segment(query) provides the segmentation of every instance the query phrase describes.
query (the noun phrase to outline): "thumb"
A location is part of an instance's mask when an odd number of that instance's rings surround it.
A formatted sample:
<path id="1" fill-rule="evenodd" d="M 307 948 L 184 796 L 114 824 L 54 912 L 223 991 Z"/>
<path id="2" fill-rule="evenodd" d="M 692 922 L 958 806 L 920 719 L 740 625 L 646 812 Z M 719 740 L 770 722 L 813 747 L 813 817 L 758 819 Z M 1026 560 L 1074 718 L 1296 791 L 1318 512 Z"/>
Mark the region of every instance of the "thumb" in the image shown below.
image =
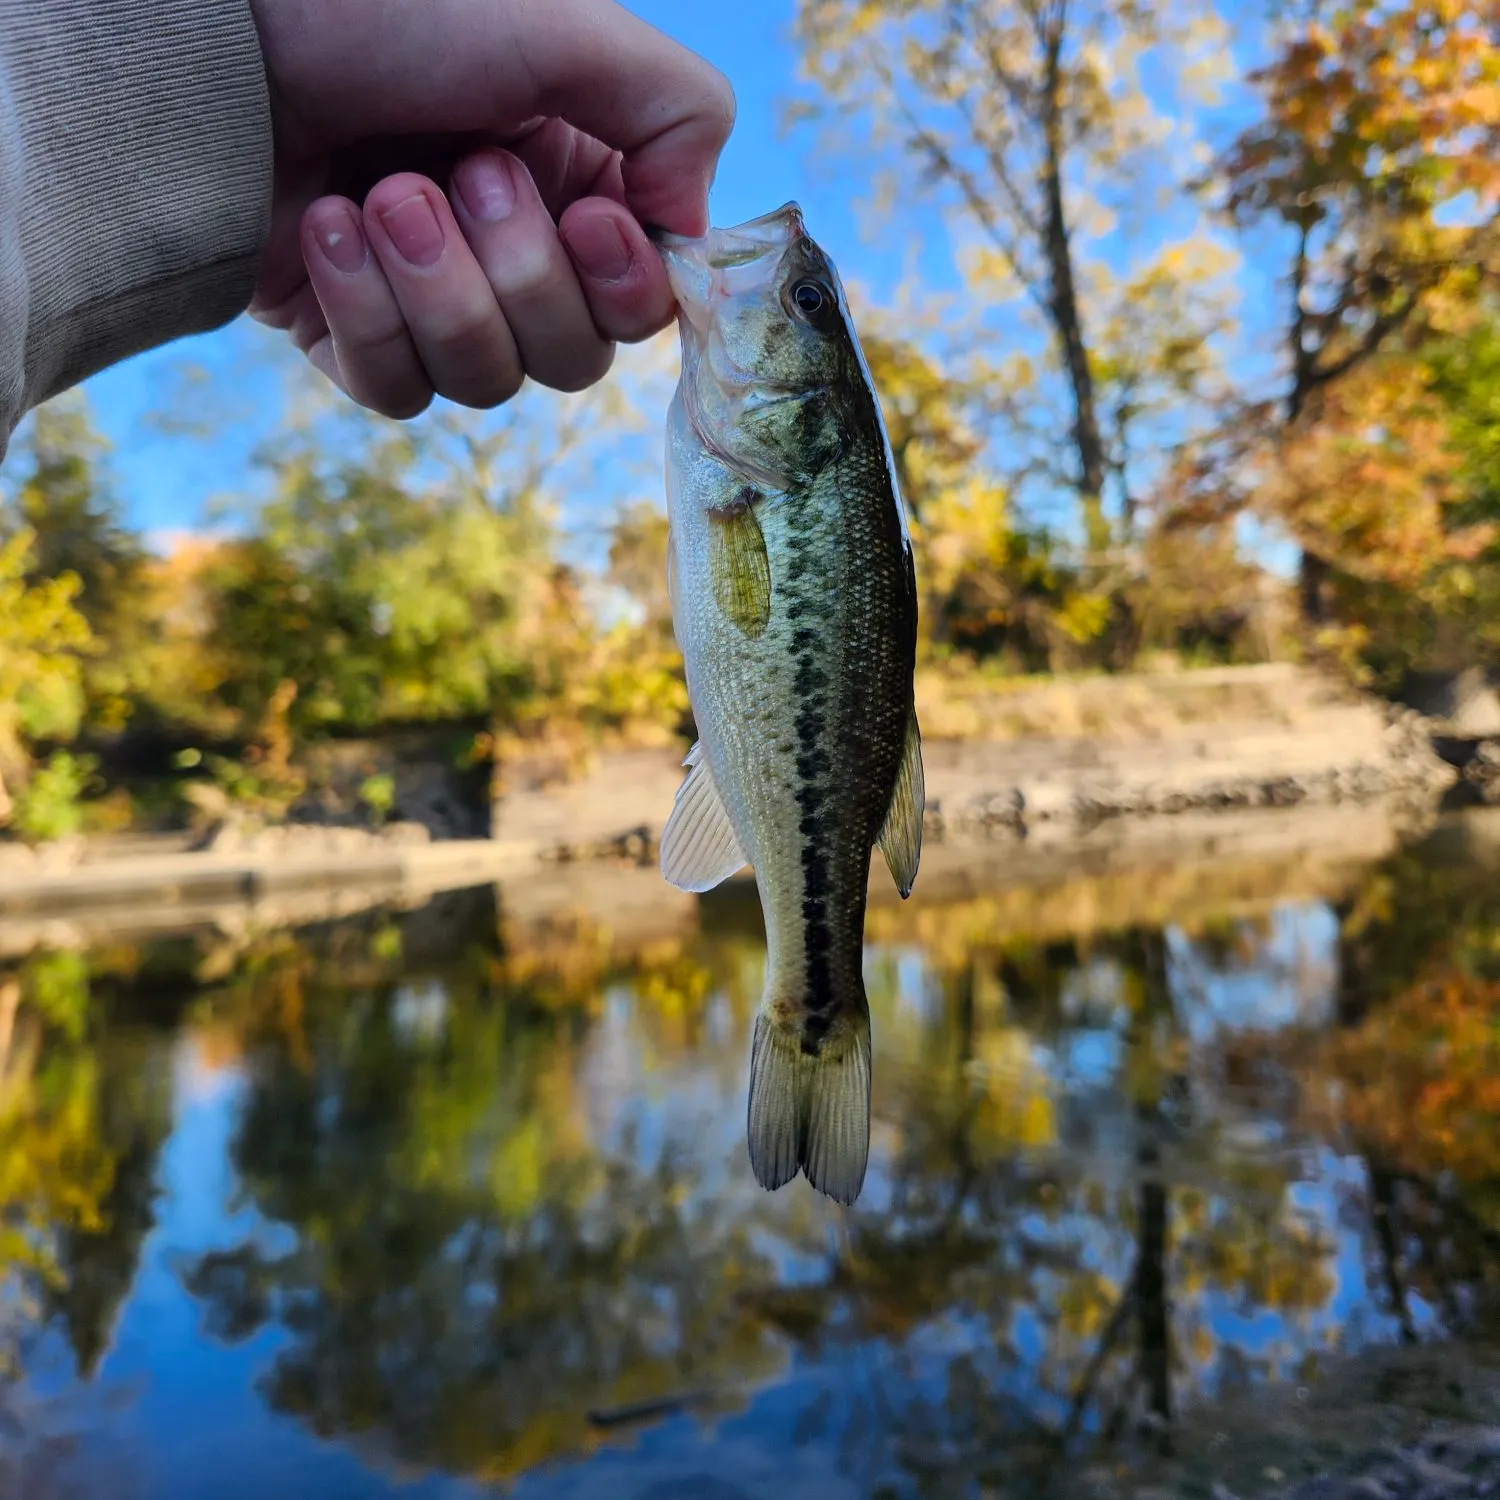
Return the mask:
<path id="1" fill-rule="evenodd" d="M 561 4 L 538 22 L 523 42 L 525 64 L 538 84 L 537 113 L 556 115 L 622 154 L 626 203 L 640 222 L 681 234 L 696 235 L 708 230 L 707 195 L 735 118 L 735 98 L 729 82 L 711 64 L 615 4 Z"/>
<path id="2" fill-rule="evenodd" d="M 621 154 L 626 204 L 642 222 L 694 236 L 707 230 L 707 194 L 735 116 L 734 92 L 716 68 L 611 0 L 430 0 L 419 6 L 392 0 L 252 0 L 274 89 L 291 125 L 328 145 L 345 146 L 367 139 L 471 132 L 504 141 L 544 118 L 559 118 Z"/>

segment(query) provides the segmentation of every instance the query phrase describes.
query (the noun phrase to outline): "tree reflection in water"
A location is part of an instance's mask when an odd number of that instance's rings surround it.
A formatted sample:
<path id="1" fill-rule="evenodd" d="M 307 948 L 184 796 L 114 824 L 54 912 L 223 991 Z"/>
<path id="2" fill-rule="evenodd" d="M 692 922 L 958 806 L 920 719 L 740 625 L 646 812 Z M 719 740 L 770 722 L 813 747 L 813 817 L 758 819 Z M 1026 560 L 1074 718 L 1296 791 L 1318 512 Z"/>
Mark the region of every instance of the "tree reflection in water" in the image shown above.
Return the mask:
<path id="1" fill-rule="evenodd" d="M 423 911 L 226 944 L 36 958 L 1 979 L 4 1272 L 20 1367 L 38 1330 L 63 1329 L 81 1376 L 94 1369 L 152 1224 L 155 1162 L 171 1124 L 166 1058 L 183 1034 L 246 1080 L 231 1157 L 254 1227 L 182 1268 L 212 1341 L 279 1330 L 258 1385 L 269 1406 L 395 1470 L 436 1468 L 500 1484 L 691 1413 L 711 1450 L 717 1431 L 834 1452 L 861 1494 L 1062 1493 L 1101 1463 L 1141 1475 L 1193 1445 L 1226 1399 L 1320 1380 L 1335 1353 L 1451 1335 L 1491 1338 L 1500 1255 L 1500 1097 L 1500 898 L 1487 865 L 1425 849 L 1387 860 L 1330 905 L 1263 902 L 1199 900 L 1181 923 L 1110 921 L 1097 884 L 1053 891 L 1019 921 L 1003 896 L 873 915 L 868 976 L 879 1044 L 871 1185 L 847 1219 L 798 1188 L 761 1195 L 743 1166 L 744 1040 L 760 983 L 760 934 L 725 908 L 688 933 L 632 946 L 580 923 L 517 942 L 482 892 Z"/>

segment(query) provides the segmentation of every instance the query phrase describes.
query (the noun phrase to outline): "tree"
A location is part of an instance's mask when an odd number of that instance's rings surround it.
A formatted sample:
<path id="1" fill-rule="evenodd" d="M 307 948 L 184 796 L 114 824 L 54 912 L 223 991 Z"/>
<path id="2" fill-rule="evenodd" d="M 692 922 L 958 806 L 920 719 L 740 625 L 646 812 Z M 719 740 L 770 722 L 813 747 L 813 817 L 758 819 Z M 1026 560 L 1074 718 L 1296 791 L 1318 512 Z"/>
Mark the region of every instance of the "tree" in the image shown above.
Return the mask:
<path id="1" fill-rule="evenodd" d="M 92 640 L 87 622 L 74 604 L 78 582 L 71 576 L 29 583 L 33 535 L 22 529 L 0 544 L 0 823 L 10 816 L 11 800 L 6 788 L 24 780 L 30 760 L 27 741 L 39 736 L 69 738 L 79 726 L 84 709 L 82 654 Z"/>
<path id="2" fill-rule="evenodd" d="M 1288 249 L 1286 314 L 1282 326 L 1285 386 L 1280 401 L 1237 416 L 1265 428 L 1268 447 L 1305 440 L 1306 430 L 1358 404 L 1337 389 L 1399 340 L 1409 349 L 1456 318 L 1477 289 L 1500 272 L 1500 59 L 1495 18 L 1488 7 L 1455 0 L 1354 0 L 1336 5 L 1309 0 L 1286 15 L 1274 58 L 1252 76 L 1264 98 L 1264 116 L 1241 134 L 1221 162 L 1225 206 L 1242 229 L 1268 222 L 1281 226 Z M 1282 511 L 1302 543 L 1301 600 L 1304 616 L 1314 624 L 1326 618 L 1337 531 L 1299 513 L 1295 488 Z"/>
<path id="3" fill-rule="evenodd" d="M 49 402 L 33 412 L 13 455 L 21 474 L 7 505 L 9 528 L 26 527 L 33 537 L 28 576 L 35 581 L 73 577 L 77 582 L 76 606 L 88 624 L 91 636 L 84 669 L 86 727 L 107 734 L 121 729 L 154 676 L 149 658 L 153 623 L 146 554 L 138 538 L 124 526 L 105 466 L 107 445 L 92 424 L 85 402 L 75 394 Z"/>
<path id="4" fill-rule="evenodd" d="M 1158 187 L 1174 165 L 1140 66 L 1150 53 L 1170 112 L 1206 77 L 1223 33 L 1211 11 L 1187 20 L 1172 6 L 1030 0 L 800 0 L 796 22 L 805 75 L 818 93 L 806 110 L 872 119 L 910 171 L 900 190 L 936 188 L 965 241 L 976 244 L 969 293 L 994 302 L 1024 297 L 1041 318 L 1050 352 L 1067 392 L 1068 455 L 1060 476 L 1077 492 L 1089 542 L 1098 549 L 1107 539 L 1103 508 L 1111 478 L 1118 488 L 1122 457 L 1112 451 L 1103 412 L 1111 402 L 1122 412 L 1130 399 L 1102 395 L 1098 332 L 1088 316 L 1086 267 L 1089 249 L 1114 226 L 1114 208 Z M 1032 430 L 1056 430 L 1044 415 L 1035 413 Z"/>
<path id="5" fill-rule="evenodd" d="M 1432 626 L 1410 639 L 1372 640 L 1393 600 L 1403 615 L 1452 616 L 1461 602 L 1452 587 L 1495 543 L 1494 521 L 1465 519 L 1470 507 L 1461 453 L 1424 358 L 1396 350 L 1373 356 L 1312 398 L 1309 421 L 1295 423 L 1284 435 L 1262 491 L 1263 501 L 1287 518 L 1288 530 L 1332 572 L 1319 589 L 1315 610 L 1325 614 L 1337 602 L 1340 617 L 1356 624 L 1363 655 L 1404 667 L 1417 662 L 1422 644 L 1438 645 Z M 1304 589 L 1303 605 L 1314 608 Z M 1460 648 L 1469 655 L 1473 641 Z"/>
<path id="6" fill-rule="evenodd" d="M 589 1411 L 673 1397 L 686 1386 L 733 1385 L 771 1373 L 783 1357 L 766 1331 L 739 1303 L 738 1288 L 769 1273 L 749 1223 L 709 1188 L 691 1140 L 602 1140 L 592 1129 L 581 1045 L 601 995 L 622 982 L 644 983 L 682 968 L 678 960 L 584 966 L 568 981 L 478 948 L 446 953 L 438 963 L 364 964 L 353 981 L 347 932 L 341 940 L 290 942 L 242 959 L 206 1007 L 236 1018 L 257 1065 L 232 1151 L 240 1179 L 262 1213 L 291 1231 L 291 1242 L 273 1248 L 262 1235 L 197 1258 L 184 1276 L 215 1336 L 237 1341 L 270 1324 L 285 1332 L 261 1386 L 267 1402 L 327 1437 L 357 1441 L 403 1465 L 437 1465 L 496 1483 L 599 1442 Z M 576 967 L 581 944 L 567 945 L 563 962 Z"/>
<path id="7" fill-rule="evenodd" d="M 973 479 L 984 458 L 984 440 L 975 418 L 981 395 L 952 360 L 943 360 L 897 328 L 895 314 L 864 319 L 861 341 L 881 405 L 901 493 L 911 519 L 920 531 L 931 519 L 928 512 L 941 498 Z"/>
<path id="8" fill-rule="evenodd" d="M 56 1322 L 69 1341 L 79 1373 L 89 1379 L 109 1341 L 114 1320 L 134 1281 L 141 1246 L 153 1226 L 157 1156 L 170 1127 L 170 1066 L 164 1037 L 101 1036 L 88 961 L 79 953 L 55 952 L 33 956 L 18 972 L 0 976 L 0 1004 L 6 1017 L 0 1053 L 0 1272 L 8 1307 L 26 1308 L 37 1326 Z"/>
<path id="9" fill-rule="evenodd" d="M 205 574 L 213 611 L 210 636 L 226 657 L 222 693 L 248 726 L 258 723 L 285 681 L 297 685 L 291 716 L 299 734 L 393 722 L 516 716 L 523 713 L 546 679 L 548 654 L 568 651 L 568 640 L 550 638 L 548 608 L 558 582 L 551 559 L 554 541 L 537 473 L 506 424 L 490 432 L 462 419 L 406 429 L 356 416 L 344 418 L 338 435 L 312 422 L 279 438 L 263 459 L 273 478 L 274 495 L 255 517 L 253 531 L 209 561 Z"/>
<path id="10" fill-rule="evenodd" d="M 1151 495 L 1159 480 L 1161 454 L 1174 452 L 1193 437 L 1201 409 L 1222 401 L 1230 389 L 1221 344 L 1235 330 L 1233 273 L 1238 267 L 1237 256 L 1203 232 L 1165 245 L 1124 275 L 1115 275 L 1102 265 L 1091 268 L 1090 302 L 1097 330 L 1092 361 L 1103 397 L 1109 465 L 1117 480 L 1125 536 L 1136 536 L 1143 497 Z"/>
<path id="11" fill-rule="evenodd" d="M 1111 603 L 1093 575 L 1072 561 L 1064 544 L 1045 528 L 1027 524 L 1016 508 L 1014 485 L 999 472 L 985 431 L 1001 398 L 993 385 L 966 369 L 951 351 L 942 354 L 920 342 L 899 313 L 886 310 L 867 315 L 861 337 L 883 409 L 899 484 L 910 515 L 913 540 L 918 553 L 919 649 L 923 661 L 995 658 L 1022 670 L 1058 669 L 1075 664 L 1108 624 Z"/>

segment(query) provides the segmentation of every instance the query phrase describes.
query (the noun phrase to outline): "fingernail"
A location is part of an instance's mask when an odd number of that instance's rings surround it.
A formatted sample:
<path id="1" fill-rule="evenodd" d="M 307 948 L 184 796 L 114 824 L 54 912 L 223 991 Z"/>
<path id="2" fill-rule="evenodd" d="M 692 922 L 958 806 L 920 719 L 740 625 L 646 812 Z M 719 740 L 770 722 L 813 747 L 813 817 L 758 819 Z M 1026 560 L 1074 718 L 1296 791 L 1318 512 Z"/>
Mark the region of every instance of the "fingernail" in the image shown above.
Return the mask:
<path id="1" fill-rule="evenodd" d="M 413 266 L 424 268 L 434 265 L 443 252 L 444 240 L 442 229 L 425 194 L 416 193 L 391 208 L 380 213 L 380 220 L 398 253 Z"/>
<path id="2" fill-rule="evenodd" d="M 483 152 L 467 158 L 456 170 L 455 179 L 459 194 L 468 213 L 478 221 L 493 222 L 505 218 L 514 206 L 516 194 L 511 169 L 505 159 L 492 152 Z"/>
<path id="3" fill-rule="evenodd" d="M 322 255 L 341 274 L 354 274 L 363 269 L 368 259 L 368 249 L 360 226 L 354 215 L 345 207 L 319 215 L 314 226 L 314 239 Z"/>
<path id="4" fill-rule="evenodd" d="M 615 221 L 608 217 L 590 217 L 569 226 L 566 245 L 582 270 L 593 279 L 606 282 L 616 282 L 623 279 L 631 269 L 633 259 L 629 246 Z"/>

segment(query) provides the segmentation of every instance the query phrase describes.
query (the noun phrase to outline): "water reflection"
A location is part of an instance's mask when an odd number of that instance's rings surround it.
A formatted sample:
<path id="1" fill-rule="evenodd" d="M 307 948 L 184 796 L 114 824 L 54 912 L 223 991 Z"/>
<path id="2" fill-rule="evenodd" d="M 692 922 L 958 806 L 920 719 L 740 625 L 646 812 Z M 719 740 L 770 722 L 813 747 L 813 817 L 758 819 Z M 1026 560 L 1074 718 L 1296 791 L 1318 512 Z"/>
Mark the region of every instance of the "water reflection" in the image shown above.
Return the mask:
<path id="1" fill-rule="evenodd" d="M 518 928 L 488 890 L 299 933 L 36 955 L 0 975 L 0 1414 L 33 1495 L 61 1492 L 107 1462 L 112 1493 L 385 1495 L 502 1486 L 523 1494 L 945 1495 L 1118 1492 L 1196 1454 L 1237 1397 L 1328 1384 L 1342 1354 L 1459 1338 L 1490 1347 L 1500 1262 L 1500 895 L 1471 820 L 1355 874 L 1325 900 L 1277 899 L 1276 884 L 1229 866 L 1172 872 L 1168 920 L 1143 884 L 1111 900 L 1104 878 L 874 912 L 867 973 L 879 1050 L 870 1179 L 847 1218 L 799 1187 L 764 1196 L 743 1161 L 746 1036 L 760 981 L 760 933 L 733 891 L 675 934 L 612 935 L 577 919 Z"/>

